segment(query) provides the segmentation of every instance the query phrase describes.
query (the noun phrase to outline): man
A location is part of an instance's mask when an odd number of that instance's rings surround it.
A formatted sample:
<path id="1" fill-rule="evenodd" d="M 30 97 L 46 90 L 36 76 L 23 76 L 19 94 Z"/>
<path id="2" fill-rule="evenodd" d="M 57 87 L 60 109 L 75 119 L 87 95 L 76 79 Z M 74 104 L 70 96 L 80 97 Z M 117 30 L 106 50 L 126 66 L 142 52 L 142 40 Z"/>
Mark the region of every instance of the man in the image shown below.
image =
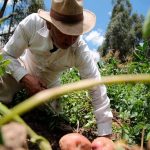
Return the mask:
<path id="1" fill-rule="evenodd" d="M 87 10 L 83 10 L 82 3 L 84 2 L 81 0 L 52 0 L 52 3 L 50 13 L 43 10 L 40 10 L 36 13 L 30 15 L 20 22 L 13 35 L 6 45 L 3 50 L 3 54 L 6 59 L 10 59 L 11 63 L 9 66 L 12 76 L 8 75 L 4 80 L 5 86 L 0 85 L 0 100 L 5 102 L 11 100 L 14 94 L 17 90 L 20 83 L 25 87 L 30 95 L 32 95 L 44 89 L 53 87 L 59 85 L 59 78 L 62 72 L 63 71 L 74 66 L 79 69 L 80 74 L 82 79 L 93 78 L 101 78 L 96 64 L 93 57 L 90 54 L 89 49 L 87 45 L 80 36 L 81 35 L 89 31 L 94 27 L 96 20 L 95 15 L 91 12 Z M 112 114 L 110 110 L 110 101 L 106 94 L 106 90 L 105 86 L 98 86 L 91 89 L 90 93 L 92 97 L 92 102 L 94 109 L 94 113 L 96 118 L 99 136 L 105 136 L 110 135 L 112 131 L 111 126 Z M 22 59 L 20 59 L 20 55 L 24 55 Z"/>

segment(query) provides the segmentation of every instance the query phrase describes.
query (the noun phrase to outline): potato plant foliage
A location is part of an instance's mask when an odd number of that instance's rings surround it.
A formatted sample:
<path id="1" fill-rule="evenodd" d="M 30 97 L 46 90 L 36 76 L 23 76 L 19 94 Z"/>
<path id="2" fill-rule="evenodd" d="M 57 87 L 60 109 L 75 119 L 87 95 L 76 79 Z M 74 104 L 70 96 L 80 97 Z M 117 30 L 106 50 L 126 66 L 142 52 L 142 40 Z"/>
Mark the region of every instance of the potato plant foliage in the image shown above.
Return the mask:
<path id="1" fill-rule="evenodd" d="M 117 118 L 121 120 L 121 126 L 119 130 L 118 129 L 114 132 L 118 132 L 121 133 L 123 139 L 125 139 L 131 143 L 135 143 L 133 142 L 139 143 L 141 139 L 141 133 L 143 128 L 145 128 L 145 140 L 148 140 L 150 137 L 150 126 L 149 122 L 150 116 L 149 117 L 150 111 L 150 100 L 149 102 L 150 96 L 150 85 L 146 84 L 141 84 L 137 83 L 139 84 L 117 84 L 110 86 L 108 86 L 108 94 L 111 100 L 111 105 L 112 109 L 117 111 L 119 113 L 118 114 Z M 150 73 L 149 62 L 138 62 L 140 63 L 134 62 L 128 63 L 128 64 L 120 68 L 118 63 L 116 59 L 110 58 L 114 60 L 111 60 L 112 63 L 107 64 L 104 68 L 102 66 L 101 70 L 102 74 L 106 75 L 108 71 L 111 74 L 119 74 L 136 73 Z M 105 69 L 106 66 L 108 70 Z"/>
<path id="2" fill-rule="evenodd" d="M 145 142 L 150 138 L 150 124 L 149 122 L 150 118 L 149 113 L 150 115 L 150 85 L 141 83 L 133 84 L 115 84 L 107 87 L 108 91 L 108 95 L 111 101 L 112 112 L 118 112 L 114 114 L 114 118 L 116 118 L 120 123 L 119 127 L 113 126 L 114 134 L 118 135 L 119 133 L 119 138 L 125 139 L 130 143 L 140 143 L 141 139 L 141 134 L 143 127 L 145 130 L 145 134 L 144 138 Z M 92 128 L 92 130 L 95 130 L 95 120 L 92 112 L 91 103 L 91 99 L 89 96 L 87 91 L 78 92 L 63 96 L 62 100 L 64 115 L 68 117 L 71 123 L 76 126 L 77 122 L 79 122 L 80 128 Z M 130 56 L 132 60 L 127 62 L 124 64 L 120 63 L 119 59 L 115 58 L 115 54 L 108 54 L 107 60 L 99 62 L 99 66 L 100 72 L 102 76 L 110 75 L 127 74 L 150 73 L 150 63 L 149 58 L 143 57 L 143 53 L 148 50 L 145 43 L 137 47 L 133 56 Z M 65 72 L 62 77 L 62 83 L 74 82 L 80 79 L 77 69 L 72 69 L 72 70 Z"/>
<path id="3" fill-rule="evenodd" d="M 11 62 L 8 60 L 4 60 L 2 55 L 0 53 L 0 77 L 4 75 L 6 72 L 6 68 L 9 64 Z"/>
<path id="4" fill-rule="evenodd" d="M 65 95 L 60 99 L 62 99 L 62 103 L 64 114 L 65 115 L 69 118 L 72 125 L 77 126 L 77 124 L 78 122 L 80 127 L 91 128 L 95 128 L 95 126 L 92 126 L 95 124 L 95 120 L 92 112 L 93 110 L 91 106 L 91 99 L 89 95 L 88 96 L 88 91 L 81 91 L 77 92 L 71 93 L 67 95 Z M 73 68 L 73 69 L 67 71 L 63 74 L 61 79 L 62 83 L 63 84 L 73 82 L 80 80 L 80 77 L 77 69 Z"/>

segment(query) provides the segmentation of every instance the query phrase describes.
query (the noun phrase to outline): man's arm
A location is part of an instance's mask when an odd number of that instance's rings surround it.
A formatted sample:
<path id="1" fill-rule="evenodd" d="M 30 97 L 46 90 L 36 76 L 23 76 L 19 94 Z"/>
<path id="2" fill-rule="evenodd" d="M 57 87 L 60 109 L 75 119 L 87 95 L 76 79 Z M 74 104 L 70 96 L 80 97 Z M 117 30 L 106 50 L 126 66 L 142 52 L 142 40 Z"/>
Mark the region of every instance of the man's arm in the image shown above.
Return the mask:
<path id="1" fill-rule="evenodd" d="M 90 93 L 90 94 L 92 97 L 92 103 L 97 124 L 98 130 L 98 135 L 101 136 L 110 136 L 112 132 L 112 113 L 110 109 L 110 101 L 107 95 L 106 87 L 103 85 L 99 86 L 98 86 L 91 88 Z M 79 69 L 80 73 L 82 79 L 93 78 L 100 79 L 100 74 L 97 66 L 95 61 L 90 52 L 86 44 L 84 43 L 79 46 L 79 47 L 76 54 L 76 67 Z"/>
<path id="2" fill-rule="evenodd" d="M 24 53 L 25 49 L 28 48 L 29 44 L 29 40 L 30 41 L 32 36 L 34 35 L 36 23 L 34 17 L 36 16 L 34 15 L 30 15 L 20 22 L 11 38 L 10 39 L 5 46 L 3 50 L 3 53 L 4 59 L 9 59 L 11 63 L 10 64 L 8 67 L 8 71 L 10 71 L 13 77 L 25 87 L 30 95 L 32 95 L 44 89 L 46 89 L 46 85 L 41 80 L 36 77 L 29 74 L 28 73 L 26 69 L 21 64 L 18 60 L 20 56 Z"/>
<path id="3" fill-rule="evenodd" d="M 19 57 L 23 54 L 25 50 L 28 46 L 31 35 L 32 32 L 30 32 L 32 27 L 32 23 L 30 16 L 28 16 L 28 17 L 21 21 L 15 30 L 14 34 L 12 36 L 6 44 L 3 49 L 3 53 L 4 59 L 9 59 L 11 63 L 10 64 L 8 67 L 8 71 L 10 71 L 13 77 L 19 82 L 21 78 L 27 74 L 27 73 L 26 69 L 22 66 L 18 60 Z"/>

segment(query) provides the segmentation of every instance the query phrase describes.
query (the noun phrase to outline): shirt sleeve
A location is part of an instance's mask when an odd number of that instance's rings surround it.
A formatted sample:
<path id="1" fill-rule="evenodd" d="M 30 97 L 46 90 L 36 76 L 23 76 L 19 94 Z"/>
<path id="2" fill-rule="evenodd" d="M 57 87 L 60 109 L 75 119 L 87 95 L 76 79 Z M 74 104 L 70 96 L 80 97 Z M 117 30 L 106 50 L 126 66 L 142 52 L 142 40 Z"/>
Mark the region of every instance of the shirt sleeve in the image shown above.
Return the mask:
<path id="1" fill-rule="evenodd" d="M 105 85 L 101 85 L 99 86 L 98 86 L 91 88 L 89 92 L 92 98 L 92 103 L 97 124 L 98 131 L 98 135 L 100 136 L 107 135 L 112 133 L 112 118 L 113 116 L 110 107 L 110 101 L 107 95 L 107 93 Z M 86 43 L 82 42 L 79 47 L 77 51 L 76 58 L 76 66 L 79 70 L 82 79 L 92 78 L 99 79 L 100 79 L 100 73 L 97 66 L 96 62 L 94 60 L 93 56 L 92 56 Z"/>
<path id="2" fill-rule="evenodd" d="M 4 59 L 9 59 L 11 63 L 10 64 L 8 67 L 8 71 L 10 71 L 13 77 L 18 81 L 25 75 L 27 74 L 27 72 L 26 70 L 21 64 L 18 60 L 19 60 L 18 58 L 23 54 L 25 50 L 28 46 L 28 45 L 30 38 L 32 32 L 30 31 L 33 31 L 33 26 L 31 24 L 31 16 L 29 16 L 24 19 L 24 20 L 20 22 L 16 29 L 14 33 L 7 43 L 4 47 L 3 49 L 3 53 Z"/>

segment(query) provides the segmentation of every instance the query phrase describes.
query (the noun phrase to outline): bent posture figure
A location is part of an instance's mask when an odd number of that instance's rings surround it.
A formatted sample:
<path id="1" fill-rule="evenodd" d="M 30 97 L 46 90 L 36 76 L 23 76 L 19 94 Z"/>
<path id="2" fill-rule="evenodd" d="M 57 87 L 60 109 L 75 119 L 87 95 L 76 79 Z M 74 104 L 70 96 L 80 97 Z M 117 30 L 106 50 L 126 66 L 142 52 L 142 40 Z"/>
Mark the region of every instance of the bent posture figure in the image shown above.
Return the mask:
<path id="1" fill-rule="evenodd" d="M 49 13 L 43 10 L 39 10 L 38 13 L 34 13 L 28 16 L 20 22 L 13 35 L 3 49 L 3 55 L 5 59 L 9 59 L 11 63 L 8 68 L 12 75 L 7 75 L 3 78 L 3 82 L 0 83 L 0 101 L 9 102 L 12 98 L 14 94 L 20 87 L 20 83 L 25 87 L 30 95 L 32 95 L 42 90 L 53 87 L 59 85 L 59 78 L 62 72 L 68 68 L 75 67 L 78 69 L 82 79 L 93 78 L 100 79 L 100 74 L 98 68 L 90 51 L 87 45 L 84 41 L 80 35 L 90 31 L 94 27 L 96 20 L 95 16 L 92 12 L 83 9 L 82 2 L 81 0 L 64 0 L 60 1 L 56 0 L 52 0 L 51 9 Z M 112 131 L 111 126 L 112 118 L 112 114 L 110 108 L 110 101 L 106 93 L 106 89 L 104 85 L 98 86 L 91 89 L 90 93 L 92 97 L 92 102 L 94 109 L 94 113 L 96 118 L 99 136 L 109 135 Z"/>

